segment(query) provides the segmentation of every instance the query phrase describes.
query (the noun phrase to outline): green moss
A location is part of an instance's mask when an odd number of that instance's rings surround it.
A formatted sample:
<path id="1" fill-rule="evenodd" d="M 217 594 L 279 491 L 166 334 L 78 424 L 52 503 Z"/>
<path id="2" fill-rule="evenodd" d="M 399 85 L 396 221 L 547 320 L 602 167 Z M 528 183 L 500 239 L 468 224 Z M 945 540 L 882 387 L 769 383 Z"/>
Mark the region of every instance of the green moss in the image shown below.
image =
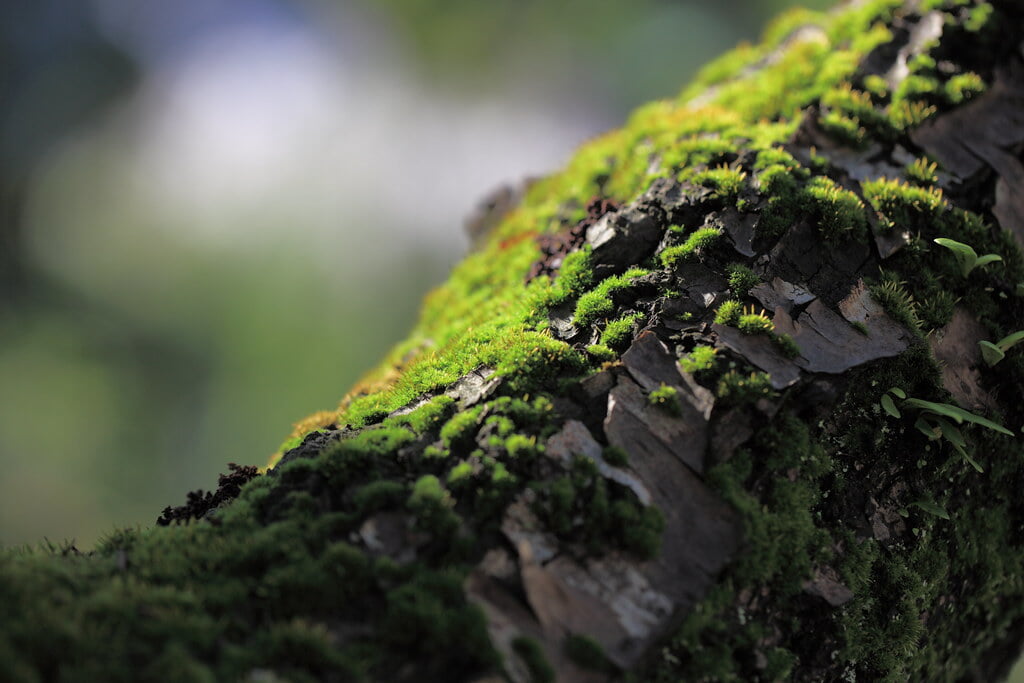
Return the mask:
<path id="1" fill-rule="evenodd" d="M 629 463 L 629 456 L 626 450 L 615 445 L 605 446 L 602 453 L 603 457 L 608 464 L 614 467 L 627 467 Z"/>
<path id="2" fill-rule="evenodd" d="M 820 176 L 812 179 L 807 185 L 806 192 L 817 219 L 818 229 L 825 241 L 832 245 L 845 241 L 862 241 L 866 236 L 868 227 L 864 204 L 856 194 L 840 187 L 831 179 Z"/>
<path id="3" fill-rule="evenodd" d="M 635 323 L 644 318 L 643 314 L 637 313 L 632 313 L 608 322 L 600 338 L 600 344 L 615 350 L 621 351 L 625 349 L 632 340 L 634 327 Z"/>
<path id="4" fill-rule="evenodd" d="M 760 283 L 760 278 L 749 268 L 741 264 L 730 264 L 726 270 L 730 289 L 732 290 L 733 294 L 739 297 L 746 296 L 753 287 Z"/>
<path id="5" fill-rule="evenodd" d="M 790 335 L 786 334 L 772 336 L 772 342 L 781 353 L 787 358 L 794 359 L 800 356 L 801 351 L 798 345 Z"/>
<path id="6" fill-rule="evenodd" d="M 541 452 L 534 437 L 528 437 L 522 434 L 516 434 L 509 437 L 505 443 L 505 448 L 510 457 L 519 459 L 532 457 Z"/>
<path id="7" fill-rule="evenodd" d="M 529 671 L 532 683 L 555 683 L 555 671 L 548 662 L 539 644 L 532 638 L 518 636 L 512 642 L 513 649 L 523 661 Z"/>
<path id="8" fill-rule="evenodd" d="M 615 360 L 618 356 L 614 350 L 602 344 L 594 344 L 586 347 L 586 353 L 597 361 L 600 362 L 610 362 Z"/>
<path id="9" fill-rule="evenodd" d="M 771 383 L 768 374 L 761 372 L 755 372 L 745 375 L 735 370 L 730 370 L 721 377 L 716 388 L 716 395 L 721 402 L 726 405 L 736 405 L 754 402 L 761 398 L 766 398 L 772 395 Z"/>
<path id="10" fill-rule="evenodd" d="M 681 416 L 681 406 L 676 388 L 661 383 L 661 386 L 651 391 L 648 396 L 648 400 L 652 405 L 673 416 Z"/>
<path id="11" fill-rule="evenodd" d="M 472 439 L 475 434 L 483 408 L 481 405 L 472 409 L 457 413 L 451 417 L 440 430 L 440 436 L 446 447 L 450 448 L 454 445 L 466 445 Z"/>
<path id="12" fill-rule="evenodd" d="M 743 189 L 746 173 L 738 168 L 730 167 L 723 164 L 714 168 L 702 170 L 695 173 L 684 173 L 682 179 L 713 189 L 713 196 L 729 204 L 734 203 L 739 193 Z"/>
<path id="13" fill-rule="evenodd" d="M 634 279 L 646 275 L 649 271 L 638 268 L 633 268 L 621 275 L 608 277 L 602 281 L 593 289 L 582 295 L 577 302 L 574 314 L 574 321 L 577 326 L 584 327 L 609 316 L 615 311 L 615 305 L 612 299 L 613 294 L 627 290 L 631 285 Z"/>
<path id="14" fill-rule="evenodd" d="M 749 335 L 763 334 L 770 335 L 774 332 L 774 324 L 764 311 L 755 314 L 752 308 L 740 315 L 736 321 L 737 328 L 743 333 Z"/>
<path id="15" fill-rule="evenodd" d="M 385 421 L 385 426 L 404 426 L 417 433 L 421 433 L 431 430 L 453 411 L 455 400 L 445 395 L 440 395 L 431 399 L 426 403 L 411 412 L 390 418 Z"/>
<path id="16" fill-rule="evenodd" d="M 717 310 L 714 319 L 715 323 L 722 325 L 734 325 L 738 324 L 742 311 L 742 305 L 739 301 L 733 300 L 727 300 L 722 303 Z"/>
<path id="17" fill-rule="evenodd" d="M 686 372 L 694 374 L 710 371 L 715 365 L 717 358 L 717 350 L 711 346 L 698 346 L 690 353 L 682 357 L 679 362 L 682 369 Z"/>
<path id="18" fill-rule="evenodd" d="M 611 672 L 616 668 L 608 659 L 599 643 L 588 636 L 577 634 L 571 634 L 566 637 L 564 644 L 564 651 L 572 661 L 582 668 L 602 672 Z"/>
<path id="19" fill-rule="evenodd" d="M 928 187 L 933 185 L 938 181 L 937 170 L 937 164 L 924 158 L 917 158 L 905 167 L 904 171 L 909 182 L 912 182 L 922 187 Z"/>
<path id="20" fill-rule="evenodd" d="M 683 244 L 668 247 L 661 252 L 659 256 L 663 266 L 671 268 L 685 260 L 695 257 L 715 243 L 721 237 L 721 232 L 718 228 L 704 227 L 697 230 L 689 236 Z"/>

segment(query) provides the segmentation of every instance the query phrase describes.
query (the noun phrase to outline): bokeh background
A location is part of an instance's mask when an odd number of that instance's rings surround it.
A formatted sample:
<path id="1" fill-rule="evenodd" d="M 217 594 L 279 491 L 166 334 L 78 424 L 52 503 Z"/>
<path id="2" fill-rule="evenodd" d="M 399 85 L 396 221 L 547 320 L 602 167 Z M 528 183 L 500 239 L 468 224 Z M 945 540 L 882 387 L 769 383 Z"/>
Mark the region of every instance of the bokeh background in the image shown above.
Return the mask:
<path id="1" fill-rule="evenodd" d="M 701 64 L 742 40 L 751 40 L 790 0 L 270 0 L 4 0 L 0 5 L 0 545 L 73 538 L 83 550 L 118 526 L 150 525 L 165 505 L 181 503 L 187 490 L 211 487 L 228 462 L 263 464 L 299 417 L 329 407 L 411 327 L 422 294 L 439 282 L 467 249 L 461 223 L 482 196 L 502 183 L 557 169 L 581 141 L 618 124 L 644 100 L 675 95 Z"/>

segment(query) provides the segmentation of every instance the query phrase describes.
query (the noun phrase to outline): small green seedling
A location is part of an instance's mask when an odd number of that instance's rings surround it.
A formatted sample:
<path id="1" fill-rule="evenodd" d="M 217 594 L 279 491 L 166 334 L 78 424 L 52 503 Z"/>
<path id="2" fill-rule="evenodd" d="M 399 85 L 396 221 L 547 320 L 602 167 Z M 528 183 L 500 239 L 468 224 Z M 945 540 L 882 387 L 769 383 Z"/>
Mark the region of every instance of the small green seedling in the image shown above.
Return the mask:
<path id="1" fill-rule="evenodd" d="M 930 514 L 945 520 L 949 520 L 950 518 L 948 511 L 943 507 L 933 502 L 927 501 L 918 501 L 910 504 L 912 506 L 917 507 Z"/>
<path id="2" fill-rule="evenodd" d="M 996 254 L 987 254 L 979 257 L 973 248 L 963 243 L 947 238 L 936 238 L 934 242 L 951 250 L 954 254 L 960 266 L 963 276 L 967 277 L 973 269 L 998 261 L 1003 261 L 1002 257 Z"/>
<path id="3" fill-rule="evenodd" d="M 902 414 L 892 397 L 900 399 L 902 408 L 915 408 L 920 412 L 914 426 L 930 440 L 946 439 L 961 456 L 979 472 L 984 470 L 966 451 L 966 441 L 958 426 L 966 422 L 975 424 L 1009 436 L 1014 436 L 1014 433 L 997 423 L 950 404 L 942 404 L 908 397 L 902 389 L 893 386 L 880 398 L 880 404 L 884 411 L 895 418 L 901 418 Z"/>
<path id="4" fill-rule="evenodd" d="M 987 365 L 991 367 L 995 365 L 1004 358 L 1007 351 L 1015 345 L 1024 340 L 1024 330 L 1021 330 L 1005 337 L 997 342 L 993 343 L 988 341 L 978 341 L 981 350 L 983 358 Z"/>

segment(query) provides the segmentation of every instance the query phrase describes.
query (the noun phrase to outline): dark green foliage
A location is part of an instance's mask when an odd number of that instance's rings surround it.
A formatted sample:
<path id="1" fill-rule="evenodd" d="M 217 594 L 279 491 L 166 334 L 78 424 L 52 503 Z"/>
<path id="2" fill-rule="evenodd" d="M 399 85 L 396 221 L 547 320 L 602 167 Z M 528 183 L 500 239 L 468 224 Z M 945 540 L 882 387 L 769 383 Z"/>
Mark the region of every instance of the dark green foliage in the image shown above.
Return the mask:
<path id="1" fill-rule="evenodd" d="M 539 644 L 533 639 L 521 636 L 514 639 L 512 643 L 513 649 L 523 660 L 531 676 L 532 683 L 555 683 L 555 672 L 547 661 Z"/>
<path id="2" fill-rule="evenodd" d="M 566 653 L 572 661 L 582 668 L 603 672 L 611 673 L 614 669 L 614 665 L 608 660 L 600 644 L 591 638 L 584 635 L 571 634 L 565 639 L 564 648 Z"/>

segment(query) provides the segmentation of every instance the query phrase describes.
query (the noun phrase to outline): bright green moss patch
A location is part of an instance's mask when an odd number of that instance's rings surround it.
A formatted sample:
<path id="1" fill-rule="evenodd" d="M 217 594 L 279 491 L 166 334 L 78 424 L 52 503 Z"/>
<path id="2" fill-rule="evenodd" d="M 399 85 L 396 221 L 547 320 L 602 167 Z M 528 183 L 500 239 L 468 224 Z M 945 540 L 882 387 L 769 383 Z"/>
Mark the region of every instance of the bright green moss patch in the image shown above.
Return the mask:
<path id="1" fill-rule="evenodd" d="M 632 340 L 634 327 L 637 321 L 643 319 L 643 314 L 637 313 L 629 314 L 615 320 L 608 322 L 600 338 L 600 344 L 615 350 L 620 351 L 624 350 Z"/>
<path id="2" fill-rule="evenodd" d="M 574 314 L 574 321 L 577 326 L 583 327 L 612 314 L 616 309 L 611 295 L 629 288 L 633 279 L 646 275 L 649 271 L 639 268 L 632 268 L 621 275 L 608 277 L 600 282 L 596 287 L 579 298 Z"/>
<path id="3" fill-rule="evenodd" d="M 886 229 L 892 230 L 897 226 L 904 230 L 931 227 L 940 221 L 948 206 L 940 189 L 919 187 L 897 180 L 881 179 L 865 181 L 861 184 L 864 197 L 878 211 Z"/>
<path id="4" fill-rule="evenodd" d="M 833 245 L 847 240 L 862 241 L 866 236 L 868 227 L 864 204 L 856 194 L 840 187 L 832 180 L 820 176 L 812 179 L 806 187 L 806 193 L 815 211 L 819 231 L 826 242 Z"/>
<path id="5" fill-rule="evenodd" d="M 648 396 L 648 401 L 654 406 L 671 415 L 676 416 L 681 415 L 681 406 L 678 395 L 677 390 L 673 387 L 663 384 L 656 389 L 652 390 Z"/>
<path id="6" fill-rule="evenodd" d="M 760 283 L 760 278 L 751 269 L 744 265 L 740 264 L 730 264 L 726 270 L 730 289 L 732 290 L 733 294 L 739 297 L 746 296 L 753 287 Z"/>
<path id="7" fill-rule="evenodd" d="M 742 305 L 739 301 L 733 300 L 727 300 L 720 305 L 716 312 L 714 320 L 716 324 L 725 325 L 736 325 L 743 311 Z"/>
<path id="8" fill-rule="evenodd" d="M 723 164 L 714 168 L 706 169 L 693 173 L 683 173 L 683 179 L 713 189 L 713 196 L 729 204 L 734 203 L 739 193 L 744 186 L 746 172 L 734 167 L 727 166 Z"/>
<path id="9" fill-rule="evenodd" d="M 774 324 L 764 311 L 756 312 L 751 308 L 740 314 L 736 322 L 737 328 L 743 333 L 749 335 L 763 334 L 770 335 L 774 332 Z"/>
<path id="10" fill-rule="evenodd" d="M 441 438 L 448 447 L 467 442 L 474 436 L 483 407 L 479 406 L 472 409 L 457 413 L 441 428 L 440 433 Z"/>
<path id="11" fill-rule="evenodd" d="M 401 425 L 415 432 L 420 433 L 431 430 L 441 422 L 453 409 L 454 399 L 445 395 L 440 395 L 430 399 L 427 403 L 408 413 L 390 418 L 384 422 L 384 426 Z"/>
<path id="12" fill-rule="evenodd" d="M 686 372 L 694 374 L 711 370 L 714 366 L 717 359 L 717 350 L 711 346 L 698 346 L 690 353 L 682 357 L 679 362 L 682 369 Z"/>
<path id="13" fill-rule="evenodd" d="M 612 349 L 602 344 L 594 344 L 586 347 L 586 353 L 598 362 L 610 362 L 615 360 L 619 355 Z"/>
<path id="14" fill-rule="evenodd" d="M 904 171 L 909 182 L 912 182 L 922 187 L 928 187 L 934 185 L 938 180 L 936 163 L 923 158 L 917 158 L 905 167 Z"/>
<path id="15" fill-rule="evenodd" d="M 695 257 L 715 243 L 721 236 L 721 232 L 718 228 L 706 227 L 698 229 L 691 234 L 683 244 L 668 247 L 660 253 L 660 259 L 663 265 L 670 268 L 683 261 Z"/>

